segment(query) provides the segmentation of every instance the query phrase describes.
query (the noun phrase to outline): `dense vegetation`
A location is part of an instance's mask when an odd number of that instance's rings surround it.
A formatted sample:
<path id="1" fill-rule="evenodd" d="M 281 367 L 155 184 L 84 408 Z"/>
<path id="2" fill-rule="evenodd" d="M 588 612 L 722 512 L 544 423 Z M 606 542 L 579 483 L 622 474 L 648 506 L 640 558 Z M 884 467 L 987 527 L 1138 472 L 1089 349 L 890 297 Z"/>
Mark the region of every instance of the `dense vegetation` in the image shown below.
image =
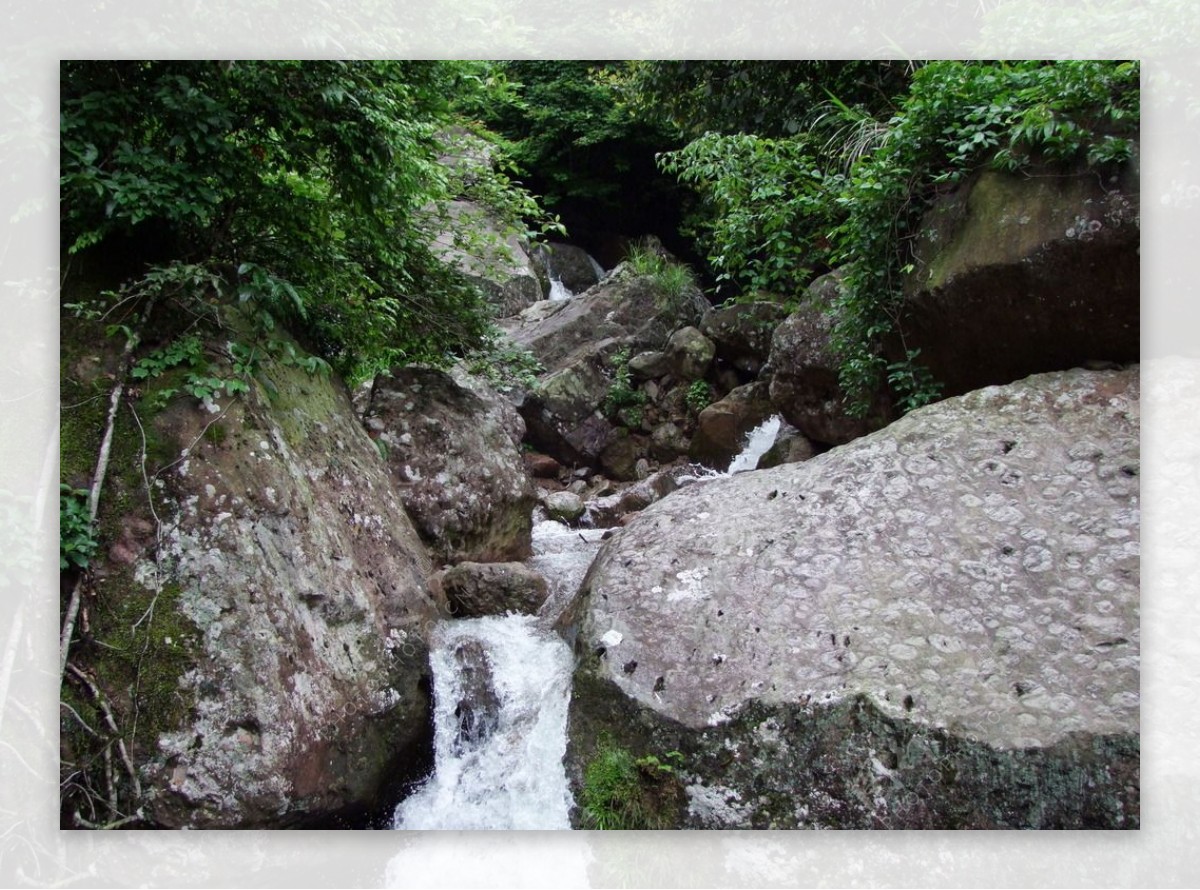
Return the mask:
<path id="1" fill-rule="evenodd" d="M 939 388 L 904 342 L 901 285 L 911 265 L 909 246 L 922 212 L 934 197 L 985 164 L 1016 172 L 1050 164 L 1119 165 L 1134 153 L 1139 110 L 1139 66 L 1134 62 L 770 62 L 724 61 L 299 62 L 71 61 L 62 64 L 62 237 L 67 251 L 128 249 L 143 262 L 112 298 L 68 307 L 79 315 L 105 318 L 111 333 L 133 337 L 141 313 L 157 301 L 174 306 L 167 335 L 142 347 L 132 377 L 148 378 L 183 368 L 182 391 L 200 400 L 243 391 L 265 352 L 320 373 L 333 368 L 353 383 L 399 362 L 439 363 L 487 345 L 491 328 L 484 297 L 434 252 L 436 238 L 476 254 L 492 249 L 473 216 L 452 212 L 451 201 L 468 197 L 509 231 L 528 239 L 556 225 L 517 177 L 535 184 L 547 207 L 625 237 L 622 226 L 671 225 L 655 234 L 690 245 L 702 282 L 713 284 L 714 300 L 748 298 L 797 303 L 816 276 L 841 267 L 845 283 L 831 311 L 847 403 L 858 411 L 884 383 L 905 411 L 938 397 Z M 224 327 L 233 306 L 249 321 L 216 357 L 199 336 Z M 75 525 L 64 561 L 87 565 L 87 525 Z M 312 353 L 302 357 L 275 332 L 279 321 Z M 637 208 L 665 206 L 674 211 L 645 216 Z"/>
<path id="2" fill-rule="evenodd" d="M 161 260 L 128 284 L 125 296 L 169 295 L 209 321 L 223 305 L 247 306 L 264 335 L 280 320 L 321 358 L 353 380 L 399 361 L 436 361 L 478 346 L 487 334 L 487 312 L 479 294 L 437 258 L 430 244 L 442 232 L 469 250 L 480 246 L 470 220 L 451 217 L 448 202 L 460 196 L 476 199 L 512 228 L 543 220 L 533 199 L 504 175 L 502 157 L 494 165 L 438 163 L 454 154 L 495 152 L 495 139 L 456 110 L 499 94 L 484 65 L 462 62 L 64 62 L 62 68 L 62 240 L 70 253 L 129 237 Z"/>
<path id="3" fill-rule="evenodd" d="M 921 213 L 939 190 L 952 186 L 984 164 L 1016 172 L 1038 165 L 1084 163 L 1099 166 L 1123 162 L 1132 155 L 1139 111 L 1139 69 L 1136 63 L 1092 61 L 994 63 L 942 61 L 916 67 L 901 93 L 893 69 L 877 66 L 873 89 L 864 67 L 845 68 L 840 74 L 853 76 L 853 105 L 826 89 L 826 102 L 815 104 L 803 120 L 794 108 L 781 101 L 779 116 L 768 125 L 722 133 L 709 130 L 678 151 L 661 155 L 661 166 L 695 187 L 707 202 L 695 225 L 718 279 L 734 282 L 747 294 L 771 293 L 786 301 L 797 299 L 817 274 L 839 266 L 846 269 L 844 297 L 833 307 L 835 345 L 842 357 L 841 383 L 854 409 L 865 410 L 870 392 L 885 379 L 904 410 L 936 399 L 938 388 L 910 349 L 889 365 L 881 347 L 888 336 L 903 342 L 901 284 L 910 264 L 909 246 Z M 704 114 L 702 103 L 677 99 L 691 121 Z M 745 113 L 757 123 L 771 108 L 751 103 Z M 749 90 L 755 77 L 742 70 Z M 725 121 L 724 106 L 715 119 Z"/>
<path id="4" fill-rule="evenodd" d="M 817 274 L 845 267 L 845 297 L 833 308 L 844 390 L 859 409 L 885 377 L 903 408 L 916 407 L 938 393 L 912 351 L 889 365 L 881 344 L 904 339 L 899 296 L 916 222 L 932 197 L 984 163 L 1015 171 L 1044 163 L 1112 164 L 1129 158 L 1138 121 L 1138 64 L 1118 62 L 631 62 L 513 61 L 509 62 L 67 62 L 63 64 L 62 165 L 64 242 L 72 252 L 122 235 L 169 234 L 168 259 L 129 285 L 127 294 L 184 293 L 250 305 L 265 328 L 280 318 L 323 360 L 354 380 L 398 361 L 439 361 L 479 346 L 488 336 L 487 310 L 478 293 L 438 260 L 429 244 L 445 231 L 468 250 L 483 250 L 470 218 L 451 217 L 448 201 L 469 196 L 522 235 L 550 223 L 515 175 L 523 177 L 572 223 L 575 237 L 603 231 L 622 238 L 660 224 L 668 245 L 703 260 L 700 272 L 723 299 L 741 294 L 795 302 Z M 490 156 L 491 165 L 438 163 L 459 153 Z"/>

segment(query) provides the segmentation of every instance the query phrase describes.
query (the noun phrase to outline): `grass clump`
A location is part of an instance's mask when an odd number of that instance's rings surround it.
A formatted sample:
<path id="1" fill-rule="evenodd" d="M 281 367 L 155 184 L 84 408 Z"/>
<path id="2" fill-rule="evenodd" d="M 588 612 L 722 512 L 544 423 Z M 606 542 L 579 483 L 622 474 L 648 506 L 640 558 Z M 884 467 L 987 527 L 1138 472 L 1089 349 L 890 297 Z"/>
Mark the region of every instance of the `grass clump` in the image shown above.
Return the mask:
<path id="1" fill-rule="evenodd" d="M 648 245 L 638 244 L 629 248 L 626 258 L 629 268 L 636 274 L 650 279 L 658 292 L 657 305 L 661 312 L 680 307 L 689 292 L 696 290 L 698 286 L 693 272 L 688 266 L 671 260 Z"/>
<path id="2" fill-rule="evenodd" d="M 637 758 L 625 748 L 604 741 L 585 770 L 581 802 L 585 827 L 602 830 L 655 830 L 675 827 L 683 792 L 676 775 L 682 755 L 675 750 L 660 757 L 653 755 Z"/>

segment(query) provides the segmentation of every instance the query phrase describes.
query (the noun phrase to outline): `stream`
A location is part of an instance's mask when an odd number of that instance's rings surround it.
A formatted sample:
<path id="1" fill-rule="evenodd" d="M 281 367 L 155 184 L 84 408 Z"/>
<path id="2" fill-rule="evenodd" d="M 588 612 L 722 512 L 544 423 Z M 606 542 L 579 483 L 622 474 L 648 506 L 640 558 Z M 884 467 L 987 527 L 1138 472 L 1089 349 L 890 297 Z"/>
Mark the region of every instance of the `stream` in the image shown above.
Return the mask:
<path id="1" fill-rule="evenodd" d="M 570 646 L 552 627 L 579 587 L 608 530 L 574 528 L 535 516 L 532 557 L 527 563 L 547 579 L 551 594 L 537 616 L 515 614 L 443 621 L 436 625 L 430 638 L 430 664 L 433 677 L 434 719 L 434 770 L 430 777 L 395 809 L 392 829 L 458 830 L 570 829 L 569 816 L 573 803 L 563 763 L 567 740 L 567 723 L 574 659 Z M 712 479 L 752 469 L 774 441 L 781 423 L 775 416 L 753 430 L 727 473 L 713 473 Z"/>

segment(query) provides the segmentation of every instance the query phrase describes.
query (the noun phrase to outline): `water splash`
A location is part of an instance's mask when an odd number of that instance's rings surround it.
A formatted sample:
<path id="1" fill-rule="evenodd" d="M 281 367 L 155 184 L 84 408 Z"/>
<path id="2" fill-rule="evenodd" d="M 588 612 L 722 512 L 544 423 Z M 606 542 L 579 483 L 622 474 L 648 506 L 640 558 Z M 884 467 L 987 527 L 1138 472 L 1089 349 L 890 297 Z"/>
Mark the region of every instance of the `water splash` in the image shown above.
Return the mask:
<path id="1" fill-rule="evenodd" d="M 766 420 L 748 434 L 744 448 L 732 461 L 726 475 L 730 475 L 755 469 L 760 459 L 774 444 L 783 422 L 779 415 L 774 415 Z"/>
<path id="2" fill-rule="evenodd" d="M 550 279 L 550 287 L 548 299 L 552 301 L 560 301 L 567 300 L 574 296 L 574 293 L 564 285 L 561 279 L 552 276 Z"/>
<path id="3" fill-rule="evenodd" d="M 429 646 L 434 689 L 435 766 L 433 775 L 395 810 L 394 829 L 494 829 L 569 829 L 569 813 L 573 804 L 563 765 L 573 657 L 566 643 L 531 616 L 507 615 L 443 622 L 434 628 Z"/>
<path id="4" fill-rule="evenodd" d="M 609 530 L 593 528 L 573 528 L 552 519 L 534 522 L 532 533 L 533 555 L 526 564 L 547 579 L 551 595 L 538 613 L 544 626 L 552 626 L 564 609 L 573 599 Z"/>

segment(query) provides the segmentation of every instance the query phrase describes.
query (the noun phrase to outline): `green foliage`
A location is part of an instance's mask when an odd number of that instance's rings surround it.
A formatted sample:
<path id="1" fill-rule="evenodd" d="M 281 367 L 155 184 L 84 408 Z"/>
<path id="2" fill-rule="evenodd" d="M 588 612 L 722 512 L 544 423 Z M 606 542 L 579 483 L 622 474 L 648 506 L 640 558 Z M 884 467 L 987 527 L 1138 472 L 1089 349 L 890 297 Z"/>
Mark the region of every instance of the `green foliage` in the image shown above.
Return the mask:
<path id="1" fill-rule="evenodd" d="M 85 569 L 98 548 L 94 525 L 89 513 L 88 502 L 89 492 L 85 489 L 76 489 L 64 483 L 60 483 L 60 570 L 65 570 L 72 566 Z"/>
<path id="2" fill-rule="evenodd" d="M 903 414 L 938 400 L 943 386 L 934 380 L 929 370 L 916 362 L 920 349 L 912 349 L 907 352 L 904 360 L 891 363 L 887 366 L 887 380 L 892 392 L 898 394 L 898 408 Z"/>
<path id="3" fill-rule="evenodd" d="M 468 123 L 454 113 L 451 96 L 483 102 L 494 86 L 482 76 L 482 63 L 422 61 L 251 61 L 226 63 L 187 61 L 66 61 L 61 66 L 61 184 L 63 241 L 72 252 L 122 236 L 141 238 L 152 232 L 178 262 L 151 269 L 150 276 L 185 267 L 202 268 L 215 277 L 214 286 L 180 291 L 178 299 L 232 301 L 260 312 L 263 330 L 283 321 L 309 348 L 354 383 L 396 362 L 443 361 L 448 353 L 462 354 L 480 343 L 488 328 L 486 305 L 477 290 L 439 261 L 430 246 L 436 235 L 458 231 L 449 203 L 459 195 L 488 201 L 500 222 L 524 235 L 544 222 L 531 198 L 489 163 L 448 166 L 440 162 Z"/>
<path id="4" fill-rule="evenodd" d="M 647 403 L 647 394 L 635 386 L 629 366 L 630 353 L 628 349 L 621 349 L 612 357 L 613 371 L 613 381 L 610 385 L 604 403 L 605 413 L 623 420 L 628 426 L 639 426 L 642 419 L 642 407 Z"/>
<path id="5" fill-rule="evenodd" d="M 630 199 L 622 193 L 622 179 L 641 166 L 653 173 L 652 154 L 670 141 L 659 120 L 637 118 L 626 101 L 623 87 L 627 63 L 556 60 L 518 60 L 498 63 L 491 73 L 506 89 L 490 106 L 476 109 L 483 119 L 510 140 L 517 166 L 535 176 L 538 187 L 551 205 L 569 199 L 581 199 L 614 212 Z"/>
<path id="6" fill-rule="evenodd" d="M 484 347 L 468 356 L 466 362 L 469 372 L 488 380 L 498 391 L 506 393 L 518 389 L 527 389 L 533 386 L 539 376 L 545 369 L 530 350 L 520 347 L 493 329 Z"/>
<path id="7" fill-rule="evenodd" d="M 704 199 L 704 215 L 695 231 L 718 281 L 736 282 L 746 289 L 791 292 L 829 258 L 825 232 L 833 221 L 826 177 L 810 147 L 802 139 L 773 139 L 741 134 L 722 136 L 711 133 L 698 138 L 679 151 L 660 155 L 659 162 L 663 169 L 698 189 Z"/>
<path id="8" fill-rule="evenodd" d="M 852 413 L 865 413 L 874 390 L 885 380 L 905 411 L 938 398 L 939 387 L 904 342 L 901 284 L 912 267 L 910 244 L 922 212 L 937 193 L 986 165 L 1015 172 L 1036 164 L 1119 163 L 1132 156 L 1139 114 L 1138 65 L 1133 62 L 1077 61 L 966 62 L 938 61 L 919 66 L 886 120 L 871 115 L 869 107 L 831 97 L 821 114 L 792 136 L 771 138 L 743 134 L 702 136 L 681 150 L 660 156 L 660 165 L 702 193 L 708 214 L 698 225 L 717 276 L 748 289 L 797 294 L 826 267 L 845 266 L 843 295 L 829 308 L 834 316 L 833 346 L 841 357 L 839 380 Z M 899 341 L 904 358 L 889 363 L 882 353 L 887 341 Z"/>
<path id="9" fill-rule="evenodd" d="M 671 805 L 670 784 L 684 761 L 681 753 L 673 750 L 660 758 L 654 755 L 635 759 L 628 750 L 604 741 L 585 769 L 581 801 L 585 827 L 603 830 L 654 830 L 674 827 L 675 814 Z"/>
<path id="10" fill-rule="evenodd" d="M 687 406 L 692 412 L 697 414 L 712 403 L 712 388 L 705 380 L 696 380 L 691 383 L 686 393 L 685 402 Z"/>
<path id="11" fill-rule="evenodd" d="M 922 213 L 940 186 L 961 181 L 967 173 L 985 164 L 1013 171 L 1035 163 L 1091 162 L 1120 156 L 1109 136 L 1132 137 L 1139 119 L 1138 67 L 1136 63 L 1079 61 L 1030 63 L 932 62 L 918 70 L 901 108 L 887 123 L 887 139 L 856 163 L 836 200 L 846 216 L 833 233 L 837 259 L 847 264 L 846 287 L 834 331 L 834 346 L 844 356 L 840 381 L 857 413 L 865 412 L 870 392 L 885 374 L 901 406 L 907 410 L 936 399 L 939 389 L 926 370 L 915 363 L 916 352 L 905 348 L 906 358 L 887 367 L 878 350 L 883 337 L 894 334 L 903 342 L 901 281 L 910 266 L 906 248 Z"/>
<path id="12" fill-rule="evenodd" d="M 707 133 L 754 133 L 767 138 L 790 136 L 812 128 L 814 109 L 820 108 L 830 90 L 850 104 L 877 111 L 888 106 L 891 97 L 902 92 L 907 84 L 908 66 L 904 62 L 860 60 L 812 60 L 790 61 L 758 60 L 664 60 L 632 63 L 628 86 L 634 106 L 644 115 L 660 117 L 665 114 L 679 130 L 694 137 Z"/>

